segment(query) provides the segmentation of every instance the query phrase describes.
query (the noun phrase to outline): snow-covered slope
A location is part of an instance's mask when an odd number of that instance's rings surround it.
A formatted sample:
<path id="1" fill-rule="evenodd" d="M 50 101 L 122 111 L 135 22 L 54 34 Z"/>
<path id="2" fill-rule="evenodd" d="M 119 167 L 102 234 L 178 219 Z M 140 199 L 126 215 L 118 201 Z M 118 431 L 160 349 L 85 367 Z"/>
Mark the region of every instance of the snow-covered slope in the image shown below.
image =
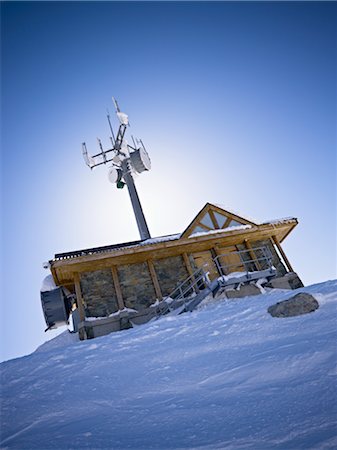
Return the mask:
<path id="1" fill-rule="evenodd" d="M 66 333 L 47 343 L 31 355 L 2 364 L 2 448 L 29 449 L 249 449 L 337 449 L 336 347 L 337 329 L 336 322 L 337 280 L 299 289 L 314 294 L 321 307 L 313 313 L 291 318 L 275 319 L 266 312 L 268 306 L 293 295 L 294 291 L 278 291 L 249 298 L 206 304 L 197 311 L 179 316 L 167 317 L 140 327 L 84 342 L 77 341 L 75 336 Z"/>

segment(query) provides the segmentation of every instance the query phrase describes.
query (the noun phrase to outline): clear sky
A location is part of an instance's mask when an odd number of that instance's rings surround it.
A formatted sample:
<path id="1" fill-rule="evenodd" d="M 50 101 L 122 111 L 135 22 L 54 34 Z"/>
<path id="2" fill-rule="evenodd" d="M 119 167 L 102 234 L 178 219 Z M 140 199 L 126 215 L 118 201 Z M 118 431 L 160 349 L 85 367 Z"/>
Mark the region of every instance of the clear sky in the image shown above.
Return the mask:
<path id="1" fill-rule="evenodd" d="M 284 249 L 305 285 L 336 278 L 336 5 L 332 2 L 186 2 L 72 2 L 1 2 L 2 35 L 2 120 L 1 190 L 2 194 L 2 276 L 1 347 L 3 359 L 12 358 L 32 351 L 54 333 L 46 333 L 39 295 L 41 281 L 48 273 L 41 265 L 56 253 L 139 239 L 126 188 L 120 191 L 108 182 L 106 167 L 90 172 L 81 159 L 81 142 L 86 140 L 90 152 L 96 151 L 96 135 L 108 144 L 109 131 L 106 120 L 106 107 L 113 111 L 111 96 L 117 97 L 122 110 L 129 114 L 132 132 L 143 139 L 152 160 L 152 170 L 137 177 L 136 182 L 152 237 L 183 231 L 206 202 L 220 203 L 258 221 L 293 216 L 299 218 L 299 225 L 283 244 Z"/>

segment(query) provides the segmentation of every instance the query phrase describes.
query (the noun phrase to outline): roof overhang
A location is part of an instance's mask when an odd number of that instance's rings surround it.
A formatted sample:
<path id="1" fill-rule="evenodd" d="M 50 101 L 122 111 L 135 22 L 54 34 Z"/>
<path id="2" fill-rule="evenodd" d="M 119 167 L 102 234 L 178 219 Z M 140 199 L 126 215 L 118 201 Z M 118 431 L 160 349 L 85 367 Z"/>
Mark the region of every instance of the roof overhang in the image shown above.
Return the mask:
<path id="1" fill-rule="evenodd" d="M 55 260 L 51 261 L 51 270 L 56 284 L 68 284 L 72 283 L 74 273 L 79 272 L 83 272 L 108 268 L 114 265 L 128 264 L 132 263 L 143 262 L 149 259 L 158 259 L 185 253 L 190 253 L 205 250 L 217 245 L 224 246 L 236 245 L 246 240 L 250 241 L 268 239 L 275 236 L 279 242 L 283 241 L 295 227 L 298 223 L 297 219 L 291 218 L 283 220 L 265 223 L 260 225 L 250 225 L 246 227 L 234 227 L 227 229 L 218 230 L 185 238 L 167 240 L 146 244 L 113 248 L 113 249 L 98 253 L 86 254 L 82 256 L 71 257 L 59 260 Z"/>

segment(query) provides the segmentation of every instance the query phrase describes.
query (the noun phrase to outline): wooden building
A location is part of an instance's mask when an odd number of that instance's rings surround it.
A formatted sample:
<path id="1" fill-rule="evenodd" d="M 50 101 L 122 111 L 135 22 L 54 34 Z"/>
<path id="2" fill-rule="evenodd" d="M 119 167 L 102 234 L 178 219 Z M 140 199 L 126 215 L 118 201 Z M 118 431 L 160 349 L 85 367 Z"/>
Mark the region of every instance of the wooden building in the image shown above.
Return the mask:
<path id="1" fill-rule="evenodd" d="M 223 209 L 213 204 L 207 203 L 183 232 L 178 234 L 108 246 L 58 254 L 50 262 L 51 272 L 56 286 L 63 286 L 76 295 L 76 302 L 80 323 L 80 338 L 93 337 L 123 328 L 122 317 L 127 323 L 128 311 L 133 310 L 140 312 L 148 310 L 153 304 L 157 304 L 167 297 L 187 279 L 192 279 L 197 270 L 201 268 L 206 272 L 210 281 L 224 275 L 224 267 L 228 273 L 251 270 L 260 271 L 265 263 L 261 250 L 268 249 L 277 280 L 283 280 L 282 287 L 296 288 L 302 285 L 283 250 L 281 244 L 298 223 L 297 218 L 291 218 L 258 224 Z"/>

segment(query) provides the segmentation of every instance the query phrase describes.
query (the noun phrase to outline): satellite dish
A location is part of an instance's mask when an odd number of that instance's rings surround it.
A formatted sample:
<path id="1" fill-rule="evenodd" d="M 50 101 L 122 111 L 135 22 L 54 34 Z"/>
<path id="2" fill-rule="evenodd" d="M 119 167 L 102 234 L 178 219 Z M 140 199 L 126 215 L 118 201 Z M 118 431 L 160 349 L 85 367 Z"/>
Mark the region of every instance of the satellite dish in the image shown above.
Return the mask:
<path id="1" fill-rule="evenodd" d="M 116 183 L 120 181 L 122 177 L 122 171 L 119 169 L 114 168 L 116 167 L 111 167 L 109 170 L 108 174 L 108 178 L 111 183 Z"/>
<path id="2" fill-rule="evenodd" d="M 148 154 L 144 148 L 141 148 L 137 150 L 130 154 L 130 158 L 132 166 L 136 172 L 141 173 L 150 170 L 151 166 L 151 161 Z"/>
<path id="3" fill-rule="evenodd" d="M 41 302 L 44 315 L 45 319 L 48 329 L 57 327 L 68 323 L 68 321 L 71 309 L 71 303 L 69 299 L 66 295 L 62 287 L 58 287 L 58 288 L 40 293 L 41 297 Z"/>

